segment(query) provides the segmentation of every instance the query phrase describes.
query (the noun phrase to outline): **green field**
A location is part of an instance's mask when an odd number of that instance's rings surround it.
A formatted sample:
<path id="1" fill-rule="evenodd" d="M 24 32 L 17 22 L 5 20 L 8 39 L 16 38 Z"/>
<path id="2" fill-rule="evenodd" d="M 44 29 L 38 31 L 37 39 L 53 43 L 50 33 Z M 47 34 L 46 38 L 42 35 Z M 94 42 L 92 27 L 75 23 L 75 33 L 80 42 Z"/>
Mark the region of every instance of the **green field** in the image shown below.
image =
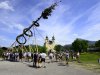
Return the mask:
<path id="1" fill-rule="evenodd" d="M 80 58 L 80 62 L 82 62 L 78 64 L 81 65 L 86 68 L 93 71 L 98 72 L 100 73 L 100 63 L 98 63 L 98 59 L 100 58 L 100 52 L 94 52 L 90 53 L 81 53 Z"/>
<path id="2" fill-rule="evenodd" d="M 80 57 L 80 61 L 83 63 L 88 64 L 98 64 L 98 60 L 100 57 L 100 52 L 93 52 L 89 53 L 81 53 Z"/>

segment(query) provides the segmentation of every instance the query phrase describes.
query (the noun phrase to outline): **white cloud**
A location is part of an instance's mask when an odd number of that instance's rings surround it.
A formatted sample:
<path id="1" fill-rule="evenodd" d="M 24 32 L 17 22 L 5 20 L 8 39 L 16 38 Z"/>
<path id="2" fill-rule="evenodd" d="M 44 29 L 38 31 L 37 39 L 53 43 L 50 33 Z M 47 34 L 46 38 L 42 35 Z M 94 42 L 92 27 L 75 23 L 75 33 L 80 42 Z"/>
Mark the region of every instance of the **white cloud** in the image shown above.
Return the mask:
<path id="1" fill-rule="evenodd" d="M 0 28 L 2 30 L 5 32 L 10 33 L 20 34 L 25 27 L 21 24 L 18 24 L 11 21 L 11 23 L 9 20 L 9 22 L 5 20 L 6 21 L 1 21 L 4 25 L 5 27 L 4 28 Z"/>
<path id="2" fill-rule="evenodd" d="M 14 9 L 9 3 L 9 1 L 5 1 L 0 3 L 0 8 L 3 9 L 14 11 Z"/>
<path id="3" fill-rule="evenodd" d="M 88 18 L 88 22 L 90 22 L 95 23 L 100 22 L 100 14 L 99 16 L 100 12 L 100 2 L 96 4 L 92 9 L 90 13 Z"/>
<path id="4" fill-rule="evenodd" d="M 78 37 L 78 34 L 74 33 L 73 35 L 74 37 Z"/>
<path id="5" fill-rule="evenodd" d="M 95 40 L 95 41 L 100 39 L 100 14 L 99 16 L 100 10 L 100 3 L 97 3 L 96 5 L 92 7 L 90 11 L 87 13 L 91 13 L 88 15 L 88 18 L 86 22 L 86 26 L 83 28 L 82 33 L 80 37 L 83 38 L 90 40 Z"/>
<path id="6" fill-rule="evenodd" d="M 16 16 L 15 16 L 12 18 L 12 17 L 7 17 L 5 16 L 6 14 L 3 14 L 0 19 L 0 23 L 2 24 L 0 25 L 0 29 L 3 30 L 4 32 L 7 32 L 7 33 L 16 33 L 16 34 L 19 34 L 19 32 L 22 32 L 22 31 L 25 27 L 24 27 L 25 26 L 19 23 L 19 21 L 17 19 L 15 19 Z M 4 16 L 4 17 L 3 16 Z M 14 18 L 14 19 L 13 19 Z M 18 22 L 17 21 L 18 21 Z M 3 26 L 2 26 L 3 25 Z"/>
<path id="7" fill-rule="evenodd" d="M 25 28 L 23 25 L 19 24 L 14 24 L 13 28 L 16 28 L 21 31 Z"/>
<path id="8" fill-rule="evenodd" d="M 83 34 L 80 36 L 81 38 L 85 38 L 85 39 L 92 39 L 92 40 L 96 40 L 97 39 L 98 40 L 100 39 L 99 33 L 100 34 L 100 23 L 94 25 L 91 25 L 91 26 L 87 26 L 87 28 L 84 29 Z M 98 38 L 94 39 L 94 37 L 98 37 Z M 99 36 L 99 37 L 98 36 Z"/>
<path id="9" fill-rule="evenodd" d="M 14 42 L 14 40 L 10 39 L 6 36 L 4 36 L 0 35 L 0 46 L 4 46 L 9 47 L 11 46 L 12 42 Z"/>

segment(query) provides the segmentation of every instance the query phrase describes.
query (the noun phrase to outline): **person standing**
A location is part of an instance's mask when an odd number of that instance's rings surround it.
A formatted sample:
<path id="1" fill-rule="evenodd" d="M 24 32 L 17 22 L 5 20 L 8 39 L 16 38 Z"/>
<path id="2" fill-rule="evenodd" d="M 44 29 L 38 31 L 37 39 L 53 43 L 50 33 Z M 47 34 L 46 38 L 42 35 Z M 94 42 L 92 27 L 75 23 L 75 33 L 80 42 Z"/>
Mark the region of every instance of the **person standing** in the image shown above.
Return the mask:
<path id="1" fill-rule="evenodd" d="M 81 53 L 77 52 L 76 57 L 78 63 L 80 63 L 80 54 Z"/>
<path id="2" fill-rule="evenodd" d="M 36 53 L 38 52 L 34 53 L 33 58 L 33 67 L 36 67 L 37 69 L 38 57 L 38 53 Z"/>
<path id="3" fill-rule="evenodd" d="M 69 52 L 66 52 L 65 56 L 66 58 L 66 65 L 68 65 L 69 59 Z"/>
<path id="4" fill-rule="evenodd" d="M 22 59 L 23 55 L 21 50 L 19 53 L 19 61 L 21 61 L 22 63 Z"/>
<path id="5" fill-rule="evenodd" d="M 46 55 L 47 57 L 46 53 L 41 53 L 41 59 L 42 65 L 45 69 L 46 68 L 45 63 Z"/>
<path id="6" fill-rule="evenodd" d="M 56 51 L 55 55 L 56 63 L 58 60 L 58 55 Z"/>
<path id="7" fill-rule="evenodd" d="M 49 55 L 50 62 L 53 62 L 53 60 L 52 60 L 54 55 L 53 55 L 52 51 Z"/>
<path id="8" fill-rule="evenodd" d="M 33 53 L 31 51 L 31 61 L 33 61 Z"/>

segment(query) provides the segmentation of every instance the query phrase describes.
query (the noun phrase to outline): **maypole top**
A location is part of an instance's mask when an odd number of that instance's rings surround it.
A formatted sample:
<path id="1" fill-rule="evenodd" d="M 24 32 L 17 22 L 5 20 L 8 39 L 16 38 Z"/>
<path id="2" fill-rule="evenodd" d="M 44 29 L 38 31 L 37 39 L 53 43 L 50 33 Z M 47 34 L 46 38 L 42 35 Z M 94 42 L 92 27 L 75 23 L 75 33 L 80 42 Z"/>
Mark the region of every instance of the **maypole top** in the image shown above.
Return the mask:
<path id="1" fill-rule="evenodd" d="M 55 9 L 55 5 L 56 7 L 58 2 L 57 2 L 53 4 L 49 7 L 44 10 L 41 15 L 43 18 L 44 19 L 48 19 L 48 16 L 51 16 L 52 11 Z M 61 2 L 60 0 L 59 2 Z"/>

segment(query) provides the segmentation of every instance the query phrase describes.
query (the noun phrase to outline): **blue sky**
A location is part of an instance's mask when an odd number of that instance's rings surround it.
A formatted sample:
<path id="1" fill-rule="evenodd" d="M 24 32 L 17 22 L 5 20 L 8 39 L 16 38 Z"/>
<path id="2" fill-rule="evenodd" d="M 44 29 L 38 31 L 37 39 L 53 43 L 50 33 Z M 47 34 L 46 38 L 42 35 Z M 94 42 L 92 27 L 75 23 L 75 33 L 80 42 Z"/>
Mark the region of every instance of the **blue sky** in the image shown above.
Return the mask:
<path id="1" fill-rule="evenodd" d="M 51 39 L 54 34 L 56 41 L 55 39 L 56 44 L 62 44 L 60 45 L 70 44 L 77 38 L 87 39 L 88 40 L 95 41 L 100 40 L 100 0 L 62 0 L 62 2 L 56 7 L 56 11 L 55 9 L 50 17 L 46 20 L 42 19 L 39 21 L 40 25 L 41 26 L 37 28 L 40 34 L 39 35 L 37 31 L 36 34 L 36 39 L 38 44 L 43 45 L 44 41 L 43 37 L 45 38 L 46 35 Z M 40 16 L 42 11 L 49 6 L 59 0 L 0 0 L 0 46 L 10 46 L 15 40 L 17 35 L 21 34 L 24 28 L 25 28 L 31 25 L 33 20 L 35 20 Z M 27 43 L 28 44 L 33 44 L 34 42 L 34 37 L 31 37 Z"/>

